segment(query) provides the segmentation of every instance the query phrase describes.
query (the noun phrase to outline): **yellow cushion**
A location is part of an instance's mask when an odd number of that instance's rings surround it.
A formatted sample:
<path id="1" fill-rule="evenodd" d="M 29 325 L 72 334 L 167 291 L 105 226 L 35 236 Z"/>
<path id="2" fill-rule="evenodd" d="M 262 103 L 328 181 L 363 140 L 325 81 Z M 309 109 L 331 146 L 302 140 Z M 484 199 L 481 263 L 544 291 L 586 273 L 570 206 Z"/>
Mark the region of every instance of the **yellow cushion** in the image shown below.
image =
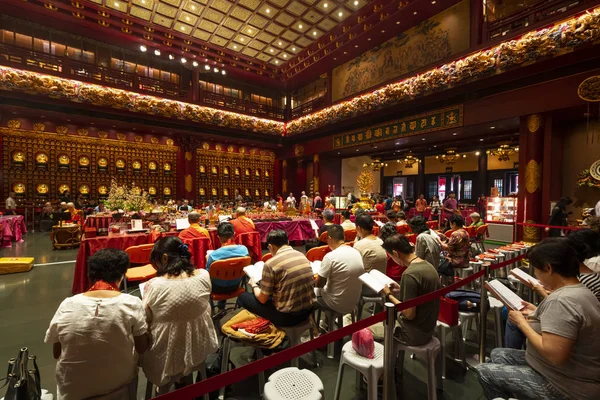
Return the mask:
<path id="1" fill-rule="evenodd" d="M 34 258 L 30 257 L 19 257 L 11 258 L 8 257 L 4 258 L 0 258 L 0 274 L 4 274 L 30 271 L 32 269 Z"/>

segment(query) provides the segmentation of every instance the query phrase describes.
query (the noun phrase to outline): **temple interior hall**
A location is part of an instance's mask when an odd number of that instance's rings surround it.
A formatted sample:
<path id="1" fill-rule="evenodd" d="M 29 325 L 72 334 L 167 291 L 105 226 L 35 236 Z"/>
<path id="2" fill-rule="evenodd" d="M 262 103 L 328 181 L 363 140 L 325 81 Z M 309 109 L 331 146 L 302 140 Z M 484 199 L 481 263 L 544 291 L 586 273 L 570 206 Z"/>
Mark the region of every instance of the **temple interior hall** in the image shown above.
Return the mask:
<path id="1" fill-rule="evenodd" d="M 342 400 L 545 398 L 600 399 L 600 345 L 586 343 L 589 331 L 575 321 L 600 321 L 600 0 L 1 0 L 0 13 L 0 368 L 9 365 L 5 387 L 0 387 L 0 399 L 189 399 Z M 558 300 L 566 310 L 583 303 L 563 326 L 549 316 Z M 514 364 L 526 370 L 516 384 L 506 377 Z M 579 291 L 566 300 L 557 299 L 569 288 Z"/>

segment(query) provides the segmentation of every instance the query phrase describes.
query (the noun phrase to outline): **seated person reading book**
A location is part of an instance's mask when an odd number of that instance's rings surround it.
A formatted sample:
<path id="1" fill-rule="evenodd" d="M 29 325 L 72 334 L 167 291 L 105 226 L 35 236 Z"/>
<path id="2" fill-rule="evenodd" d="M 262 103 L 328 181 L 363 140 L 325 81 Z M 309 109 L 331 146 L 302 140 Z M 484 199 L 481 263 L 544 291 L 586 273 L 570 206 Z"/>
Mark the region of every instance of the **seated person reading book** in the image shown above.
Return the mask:
<path id="1" fill-rule="evenodd" d="M 387 238 L 382 246 L 397 264 L 408 267 L 403 273 L 400 284 L 394 283 L 384 286 L 383 291 L 392 303 L 396 304 L 430 293 L 441 288 L 438 272 L 432 265 L 414 254 L 414 249 L 406 237 L 397 234 Z M 433 335 L 435 330 L 439 311 L 439 298 L 420 305 L 403 310 L 398 313 L 398 320 L 400 324 L 395 333 L 396 339 L 403 343 L 410 345 L 425 345 Z"/>
<path id="2" fill-rule="evenodd" d="M 284 327 L 297 325 L 307 320 L 312 312 L 313 298 L 313 271 L 309 262 L 305 255 L 289 246 L 287 233 L 279 228 L 270 232 L 267 237 L 268 248 L 273 257 L 266 262 L 262 270 L 262 278 L 259 285 L 255 279 L 250 279 L 249 284 L 252 288 L 252 292 L 242 293 L 238 298 L 239 305 L 252 313 L 269 320 L 275 325 Z"/>
<path id="3" fill-rule="evenodd" d="M 527 337 L 527 350 L 498 348 L 491 351 L 491 362 L 480 364 L 475 368 L 487 399 L 504 398 L 537 399 L 600 399 L 600 342 L 597 338 L 597 328 L 600 324 L 600 308 L 594 294 L 578 280 L 579 266 L 575 249 L 565 239 L 549 238 L 529 249 L 527 256 L 540 283 L 552 292 L 537 307 L 524 301 L 522 311 L 509 311 L 509 320 Z"/>
<path id="4" fill-rule="evenodd" d="M 188 215 L 189 227 L 180 232 L 178 236 L 181 240 L 189 240 L 197 238 L 204 237 L 210 238 L 209 231 L 200 225 L 200 214 L 196 212 L 190 212 Z"/>

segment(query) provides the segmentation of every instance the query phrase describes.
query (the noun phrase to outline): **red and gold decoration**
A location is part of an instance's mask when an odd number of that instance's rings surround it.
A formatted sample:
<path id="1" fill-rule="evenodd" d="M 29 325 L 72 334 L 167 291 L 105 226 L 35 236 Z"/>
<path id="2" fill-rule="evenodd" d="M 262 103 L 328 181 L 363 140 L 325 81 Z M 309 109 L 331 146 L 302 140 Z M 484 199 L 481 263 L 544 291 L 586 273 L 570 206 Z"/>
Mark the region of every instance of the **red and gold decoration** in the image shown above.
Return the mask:
<path id="1" fill-rule="evenodd" d="M 580 186 L 584 186 L 596 188 L 600 188 L 600 159 L 592 164 L 589 169 L 587 169 L 581 172 L 580 173 L 577 180 L 577 184 Z"/>
<path id="2" fill-rule="evenodd" d="M 369 194 L 372 192 L 374 184 L 374 178 L 371 166 L 363 166 L 363 170 L 358 176 L 356 182 L 361 194 L 360 201 L 354 204 L 353 209 L 352 208 L 353 213 L 359 208 L 365 210 L 369 210 L 373 209 L 374 203 L 369 197 Z"/>

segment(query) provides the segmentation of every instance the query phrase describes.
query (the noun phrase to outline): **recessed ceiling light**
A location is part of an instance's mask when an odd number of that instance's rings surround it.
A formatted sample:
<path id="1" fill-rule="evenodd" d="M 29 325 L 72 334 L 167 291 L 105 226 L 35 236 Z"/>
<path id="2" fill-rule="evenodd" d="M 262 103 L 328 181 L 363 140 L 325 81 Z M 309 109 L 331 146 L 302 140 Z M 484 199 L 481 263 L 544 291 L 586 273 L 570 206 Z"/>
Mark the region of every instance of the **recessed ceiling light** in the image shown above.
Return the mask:
<path id="1" fill-rule="evenodd" d="M 366 39 L 369 41 L 371 41 L 371 38 Z"/>
<path id="2" fill-rule="evenodd" d="M 192 5 L 191 8 L 193 10 L 197 9 L 196 8 L 195 5 Z"/>
<path id="3" fill-rule="evenodd" d="M 300 23 L 298 26 L 299 29 L 302 29 L 303 27 L 302 23 L 301 25 Z"/>
<path id="4" fill-rule="evenodd" d="M 317 32 L 315 31 L 313 31 L 313 36 L 316 36 L 317 34 Z"/>
<path id="5" fill-rule="evenodd" d="M 398 21 L 397 20 L 396 25 L 399 25 L 400 23 L 400 21 Z"/>
<path id="6" fill-rule="evenodd" d="M 436 1 L 434 0 L 432 1 L 431 2 L 432 5 L 436 4 Z"/>
<path id="7" fill-rule="evenodd" d="M 354 3 L 354 4 L 356 7 L 359 3 L 359 1 L 357 0 L 355 0 Z"/>
<path id="8" fill-rule="evenodd" d="M 358 45 L 355 45 L 355 48 L 358 48 Z"/>
<path id="9" fill-rule="evenodd" d="M 189 16 L 186 16 L 186 20 L 189 21 L 190 20 Z"/>
<path id="10" fill-rule="evenodd" d="M 199 66 L 197 65 L 199 64 L 195 61 L 193 61 L 192 65 L 195 67 Z"/>
<path id="11" fill-rule="evenodd" d="M 154 53 L 156 56 L 160 56 L 161 55 L 161 51 L 158 49 L 156 49 L 155 48 Z"/>
<path id="12" fill-rule="evenodd" d="M 347 53 L 345 50 L 343 54 L 346 55 Z"/>
<path id="13" fill-rule="evenodd" d="M 385 30 L 382 30 L 381 33 L 385 33 Z"/>
<path id="14" fill-rule="evenodd" d="M 451 135 L 455 136 L 458 135 L 458 134 L 459 133 L 455 132 Z"/>
<path id="15" fill-rule="evenodd" d="M 182 31 L 185 31 L 185 27 L 183 25 L 181 28 Z"/>
<path id="16" fill-rule="evenodd" d="M 204 66 L 205 70 L 210 70 L 211 67 L 208 65 L 206 65 Z"/>
<path id="17" fill-rule="evenodd" d="M 360 151 L 358 150 L 360 149 L 356 149 L 356 152 Z"/>
<path id="18" fill-rule="evenodd" d="M 495 129 L 495 126 L 490 126 L 490 129 Z"/>
<path id="19" fill-rule="evenodd" d="M 244 39 L 243 36 L 242 38 L 241 36 L 240 41 L 242 41 L 243 43 Z"/>
<path id="20" fill-rule="evenodd" d="M 226 71 L 225 70 L 221 70 L 221 74 L 224 75 L 226 75 Z"/>
<path id="21" fill-rule="evenodd" d="M 481 155 L 480 154 L 480 151 L 476 151 L 475 154 L 477 156 Z"/>
<path id="22" fill-rule="evenodd" d="M 278 45 L 281 46 L 282 44 L 281 40 L 279 43 L 278 41 Z"/>
<path id="23" fill-rule="evenodd" d="M 422 141 L 425 141 L 426 139 L 427 138 L 422 138 Z"/>
<path id="24" fill-rule="evenodd" d="M 340 11 L 338 14 L 339 17 L 342 17 L 343 16 L 343 12 Z"/>
<path id="25" fill-rule="evenodd" d="M 333 60 L 337 60 L 336 56 L 335 58 L 334 56 Z"/>
<path id="26" fill-rule="evenodd" d="M 117 7 L 119 7 L 120 6 L 118 2 L 114 2 L 114 6 Z"/>
<path id="27" fill-rule="evenodd" d="M 339 155 L 342 153 L 340 152 L 336 153 Z"/>
<path id="28" fill-rule="evenodd" d="M 174 60 L 175 57 L 171 54 L 168 56 L 170 60 Z"/>
<path id="29" fill-rule="evenodd" d="M 484 139 L 482 138 L 478 141 L 484 141 Z"/>
<path id="30" fill-rule="evenodd" d="M 436 146 L 438 145 L 433 145 L 434 148 L 438 147 Z"/>
<path id="31" fill-rule="evenodd" d="M 293 46 L 292 51 L 294 51 L 295 53 L 296 49 L 295 46 L 294 48 Z"/>
<path id="32" fill-rule="evenodd" d="M 269 50 L 272 54 L 274 50 L 273 49 L 269 49 Z"/>
<path id="33" fill-rule="evenodd" d="M 268 7 L 265 11 L 266 13 L 270 13 L 271 11 Z"/>
<path id="34" fill-rule="evenodd" d="M 374 146 L 375 149 L 379 148 L 377 147 L 379 146 Z"/>
<path id="35" fill-rule="evenodd" d="M 252 29 L 249 28 L 248 31 L 248 33 L 252 33 Z"/>
<path id="36" fill-rule="evenodd" d="M 324 8 L 328 8 L 328 3 L 324 3 L 323 6 Z"/>
<path id="37" fill-rule="evenodd" d="M 275 60 L 275 63 L 278 64 L 280 62 L 277 60 Z"/>
<path id="38" fill-rule="evenodd" d="M 183 56 L 181 59 L 181 62 L 185 64 L 187 61 Z"/>
<path id="39" fill-rule="evenodd" d="M 284 54 L 283 57 L 286 58 L 287 58 L 287 54 Z"/>
<path id="40" fill-rule="evenodd" d="M 234 45 L 233 48 L 236 49 L 237 49 L 237 45 Z"/>
<path id="41" fill-rule="evenodd" d="M 142 0 L 142 4 L 146 4 L 146 0 Z"/>
<path id="42" fill-rule="evenodd" d="M 142 45 L 140 47 L 140 51 L 144 52 L 148 51 L 147 50 L 146 46 Z"/>
<path id="43" fill-rule="evenodd" d="M 219 69 L 215 67 L 213 70 L 216 74 L 217 73 L 219 72 Z"/>

